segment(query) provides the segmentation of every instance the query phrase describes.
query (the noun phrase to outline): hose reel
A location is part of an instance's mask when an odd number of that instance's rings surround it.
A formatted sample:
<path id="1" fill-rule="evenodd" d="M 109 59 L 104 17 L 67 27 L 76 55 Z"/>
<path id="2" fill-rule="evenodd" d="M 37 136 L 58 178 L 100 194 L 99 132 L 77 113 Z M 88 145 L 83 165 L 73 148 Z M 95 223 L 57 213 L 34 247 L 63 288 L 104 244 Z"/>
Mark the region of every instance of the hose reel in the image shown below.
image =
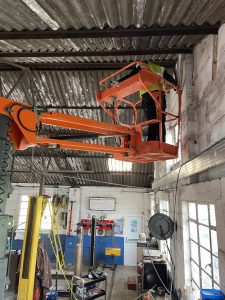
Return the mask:
<path id="1" fill-rule="evenodd" d="M 173 220 L 168 216 L 162 213 L 157 213 L 151 217 L 148 223 L 148 227 L 150 232 L 152 236 L 159 240 L 166 240 L 172 237 L 173 234 L 175 229 L 175 224 Z"/>

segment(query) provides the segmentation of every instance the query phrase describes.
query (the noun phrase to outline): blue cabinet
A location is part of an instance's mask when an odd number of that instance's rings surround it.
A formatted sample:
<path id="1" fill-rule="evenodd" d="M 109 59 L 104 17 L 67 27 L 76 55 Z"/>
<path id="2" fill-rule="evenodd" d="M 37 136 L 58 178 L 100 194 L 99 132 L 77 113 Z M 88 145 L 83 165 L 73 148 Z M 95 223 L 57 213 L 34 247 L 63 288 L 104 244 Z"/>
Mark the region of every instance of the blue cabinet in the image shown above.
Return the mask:
<path id="1" fill-rule="evenodd" d="M 76 243 L 76 236 L 65 236 L 65 252 L 64 250 L 65 262 L 67 264 L 74 264 L 75 259 Z"/>

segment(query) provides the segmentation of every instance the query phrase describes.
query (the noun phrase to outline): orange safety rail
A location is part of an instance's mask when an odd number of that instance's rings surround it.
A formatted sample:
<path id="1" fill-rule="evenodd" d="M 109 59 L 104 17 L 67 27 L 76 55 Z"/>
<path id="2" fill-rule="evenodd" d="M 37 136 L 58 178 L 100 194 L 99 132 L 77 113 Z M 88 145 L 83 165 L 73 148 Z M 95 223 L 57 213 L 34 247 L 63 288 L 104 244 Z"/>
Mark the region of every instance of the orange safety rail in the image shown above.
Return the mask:
<path id="1" fill-rule="evenodd" d="M 118 107 L 121 102 L 123 102 L 129 105 L 133 108 L 134 120 L 133 125 L 125 124 L 122 125 L 136 130 L 134 131 L 139 133 L 137 139 L 136 152 L 134 157 L 119 154 L 115 154 L 115 158 L 126 161 L 141 162 L 164 160 L 177 158 L 180 132 L 180 118 L 181 96 L 181 92 L 178 87 L 160 76 L 148 70 L 147 69 L 148 64 L 138 61 L 132 63 L 108 76 L 99 82 L 103 89 L 96 96 L 100 105 L 115 123 L 119 125 L 118 116 Z M 125 98 L 141 90 L 142 89 L 146 90 L 150 95 L 153 100 L 154 100 L 157 112 L 157 119 L 147 121 L 138 123 L 137 118 L 137 105 L 143 101 L 139 99 L 135 104 Z M 162 115 L 164 114 L 172 117 L 164 123 L 168 123 L 176 121 L 178 126 L 178 137 L 175 145 L 171 145 L 162 141 Z M 165 83 L 168 87 L 167 92 L 173 88 L 177 94 L 177 105 L 178 109 L 177 114 L 175 114 L 162 110 L 162 88 Z M 140 69 L 139 73 L 132 76 L 112 86 L 107 86 L 107 82 L 113 79 L 115 76 L 120 74 L 129 68 L 136 64 L 141 65 L 146 69 Z M 152 123 L 159 123 L 159 141 L 142 141 L 142 129 Z M 156 85 L 160 87 L 158 91 L 149 91 L 147 87 L 152 85 Z M 115 109 L 113 111 L 104 105 L 115 105 Z"/>

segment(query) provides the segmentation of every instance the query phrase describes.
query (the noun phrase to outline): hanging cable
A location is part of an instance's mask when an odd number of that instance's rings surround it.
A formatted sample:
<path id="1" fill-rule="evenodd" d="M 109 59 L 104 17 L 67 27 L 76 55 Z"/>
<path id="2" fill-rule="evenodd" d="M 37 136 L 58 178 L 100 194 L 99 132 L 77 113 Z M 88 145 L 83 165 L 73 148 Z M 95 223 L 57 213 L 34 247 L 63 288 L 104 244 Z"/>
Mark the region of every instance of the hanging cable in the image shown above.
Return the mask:
<path id="1" fill-rule="evenodd" d="M 53 242 L 51 238 L 51 232 L 49 232 L 49 238 L 52 249 L 55 256 L 56 257 L 60 272 L 61 272 L 65 280 L 68 287 L 68 289 L 72 295 L 74 300 L 79 300 L 75 297 L 75 293 L 74 295 L 73 290 L 70 284 L 62 267 L 62 265 L 60 261 L 58 253 L 57 254 L 54 248 Z"/>
<path id="2" fill-rule="evenodd" d="M 155 272 L 156 272 L 157 275 L 159 279 L 166 291 L 170 297 L 170 299 L 175 300 L 174 298 L 166 286 L 158 272 L 156 268 L 153 260 L 150 254 L 150 250 L 148 249 L 147 248 L 149 255 L 150 259 Z"/>
<path id="3" fill-rule="evenodd" d="M 65 262 L 64 255 L 62 248 L 60 237 L 58 231 L 58 226 L 56 220 L 55 221 L 54 211 L 51 210 L 51 206 L 49 202 L 48 205 L 49 203 L 50 218 L 51 216 L 52 230 L 53 238 L 56 251 L 58 254 L 58 249 L 60 249 L 61 257 L 61 263 L 64 267 L 65 266 Z M 55 231 L 56 229 L 56 233 Z"/>

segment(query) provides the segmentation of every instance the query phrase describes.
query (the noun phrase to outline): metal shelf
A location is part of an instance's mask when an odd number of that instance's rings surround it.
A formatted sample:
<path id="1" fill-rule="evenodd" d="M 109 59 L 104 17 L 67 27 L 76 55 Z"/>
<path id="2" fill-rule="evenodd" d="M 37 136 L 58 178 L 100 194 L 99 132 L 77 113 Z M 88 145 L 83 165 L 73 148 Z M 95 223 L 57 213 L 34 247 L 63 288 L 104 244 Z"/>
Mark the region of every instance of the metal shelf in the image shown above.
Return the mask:
<path id="1" fill-rule="evenodd" d="M 74 295 L 76 296 L 78 300 L 87 300 L 96 299 L 102 296 L 105 296 L 106 294 L 107 293 L 103 290 L 101 290 L 101 292 L 95 295 L 82 298 L 82 297 L 76 294 Z"/>
<path id="2" fill-rule="evenodd" d="M 89 278 L 86 274 L 86 276 L 80 278 L 76 276 L 73 276 L 72 283 L 72 289 L 75 296 L 78 300 L 87 300 L 96 299 L 100 297 L 105 296 L 105 300 L 106 298 L 106 296 L 107 276 L 103 276 L 99 278 L 94 278 L 96 279 Z M 99 289 L 99 293 L 96 294 L 92 296 L 85 296 L 85 294 L 83 294 L 83 296 L 76 293 L 76 289 L 78 286 L 78 285 L 75 281 L 74 283 L 74 279 L 77 280 L 81 280 L 83 289 L 86 288 L 91 287 L 91 286 L 101 282 L 105 282 L 105 289 Z"/>

